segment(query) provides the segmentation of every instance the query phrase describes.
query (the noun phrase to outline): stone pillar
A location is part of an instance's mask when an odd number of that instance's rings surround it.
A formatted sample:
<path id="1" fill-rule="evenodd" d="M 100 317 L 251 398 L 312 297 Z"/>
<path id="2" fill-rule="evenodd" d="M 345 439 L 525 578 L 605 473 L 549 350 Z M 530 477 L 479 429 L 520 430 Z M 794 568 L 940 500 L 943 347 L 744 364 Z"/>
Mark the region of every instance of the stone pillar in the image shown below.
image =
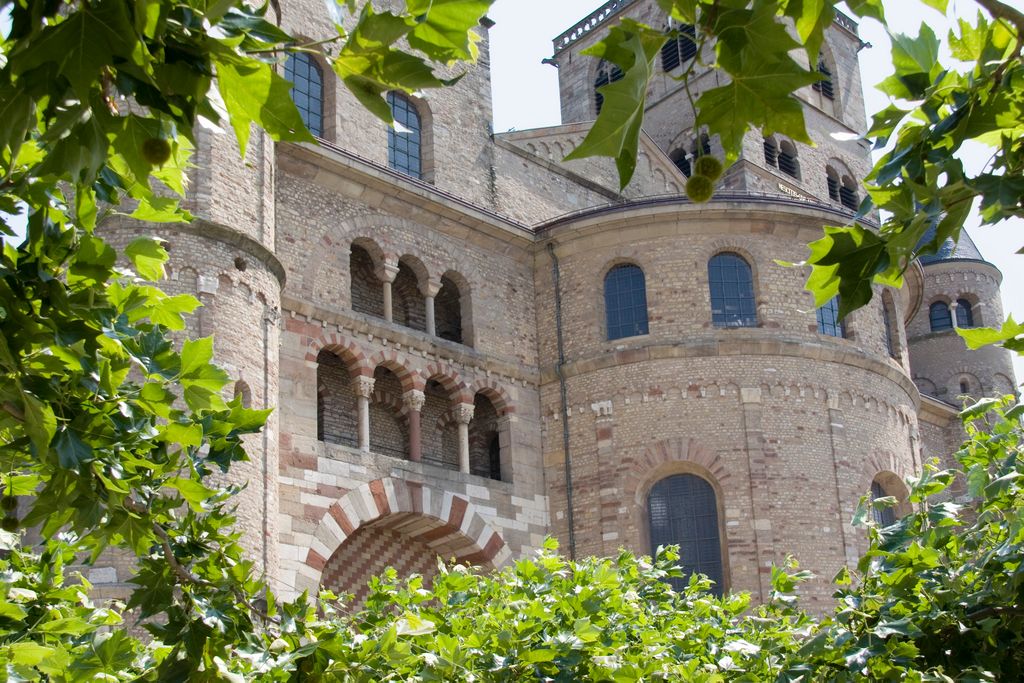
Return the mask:
<path id="1" fill-rule="evenodd" d="M 396 278 L 399 271 L 398 266 L 387 263 L 383 265 L 379 275 L 382 281 L 383 293 L 383 297 L 384 319 L 389 322 L 393 322 L 393 309 L 392 284 Z"/>
<path id="2" fill-rule="evenodd" d="M 358 414 L 358 436 L 359 448 L 365 452 L 369 452 L 370 448 L 370 428 L 369 401 L 372 394 L 375 380 L 371 377 L 359 376 L 354 380 L 354 390 L 357 396 Z"/>
<path id="3" fill-rule="evenodd" d="M 844 509 L 842 491 L 840 481 L 842 475 L 849 471 L 850 465 L 845 456 L 840 461 L 840 453 L 845 453 L 849 450 L 846 443 L 844 415 L 840 405 L 840 396 L 831 392 L 826 395 L 829 426 L 829 436 L 832 454 L 832 466 L 836 490 L 836 502 L 838 513 L 837 521 L 840 534 L 839 535 L 843 550 L 844 560 L 848 566 L 855 567 L 858 561 L 859 553 L 856 543 L 856 537 L 848 538 L 848 524 L 846 520 L 852 519 L 853 509 Z"/>
<path id="4" fill-rule="evenodd" d="M 436 336 L 435 298 L 441 287 L 441 282 L 431 280 L 427 282 L 425 287 L 421 287 L 421 291 L 424 296 L 425 304 L 426 328 L 426 333 L 431 336 Z"/>
<path id="5" fill-rule="evenodd" d="M 403 394 L 403 400 L 407 409 L 409 432 L 409 460 L 416 462 L 422 461 L 421 429 L 421 410 L 425 402 L 425 395 L 423 391 L 413 389 Z"/>
<path id="6" fill-rule="evenodd" d="M 761 421 L 762 415 L 762 396 L 760 387 L 740 388 L 740 399 L 742 407 L 743 428 L 746 436 L 746 451 L 751 494 L 750 503 L 753 515 L 752 522 L 757 562 L 759 598 L 762 602 L 767 600 L 771 590 L 770 568 L 775 559 L 773 544 L 770 511 L 761 509 L 760 502 L 770 498 L 771 492 L 769 487 Z"/>
<path id="7" fill-rule="evenodd" d="M 458 424 L 459 462 L 459 471 L 467 474 L 470 470 L 469 435 L 469 425 L 473 417 L 475 407 L 471 404 L 461 403 L 455 409 L 455 418 Z"/>

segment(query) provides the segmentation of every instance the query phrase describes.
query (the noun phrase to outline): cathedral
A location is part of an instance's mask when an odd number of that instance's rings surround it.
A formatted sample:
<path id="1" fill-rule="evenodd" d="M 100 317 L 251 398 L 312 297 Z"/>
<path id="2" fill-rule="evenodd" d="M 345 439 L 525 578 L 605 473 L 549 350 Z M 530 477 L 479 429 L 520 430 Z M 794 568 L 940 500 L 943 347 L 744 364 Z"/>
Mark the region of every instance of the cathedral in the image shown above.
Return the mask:
<path id="1" fill-rule="evenodd" d="M 863 47 L 855 22 L 840 13 L 828 32 L 816 67 L 824 79 L 798 92 L 813 146 L 751 130 L 708 203 L 689 202 L 683 190 L 698 155 L 723 156 L 718 140 L 696 129 L 680 76 L 699 55 L 688 26 L 659 53 L 650 85 L 636 175 L 623 191 L 610 159 L 562 160 L 583 139 L 603 102 L 598 88 L 622 76 L 617 67 L 581 53 L 622 16 L 666 27 L 656 0 L 610 0 L 555 39 L 551 60 L 559 70 L 562 125 L 494 134 L 486 20 L 479 28 L 480 59 L 455 86 L 425 93 L 387 95 L 397 124 L 390 128 L 364 109 L 317 55 L 295 53 L 282 67 L 295 103 L 318 144 L 278 143 L 254 134 L 243 160 L 230 133 L 202 131 L 186 206 L 197 218 L 188 225 L 107 224 L 107 239 L 122 246 L 139 234 L 158 234 L 170 244 L 168 292 L 196 294 L 203 305 L 189 323 L 190 336 L 213 335 L 218 360 L 237 380 L 233 391 L 252 407 L 275 407 L 265 432 L 248 441 L 249 460 L 230 471 L 245 487 L 239 498 L 239 527 L 258 568 L 284 598 L 323 587 L 364 597 L 367 579 L 387 567 L 431 577 L 440 558 L 496 569 L 532 553 L 551 535 L 576 558 L 679 543 L 685 571 L 708 574 L 717 592 L 742 591 L 767 599 L 771 566 L 791 554 L 818 577 L 801 588 L 807 607 L 822 609 L 831 596 L 830 578 L 865 549 L 865 532 L 849 524 L 861 496 L 895 496 L 900 506 L 875 513 L 882 524 L 907 507 L 905 478 L 952 452 L 962 436 L 956 415 L 964 397 L 1014 391 L 1010 356 L 998 347 L 968 353 L 955 329 L 1001 322 L 1000 274 L 966 238 L 912 265 L 900 290 L 876 287 L 871 303 L 840 321 L 835 300 L 816 309 L 802 269 L 778 264 L 803 261 L 823 226 L 848 224 L 863 197 L 859 181 L 871 168 L 857 52 Z M 281 24 L 290 34 L 315 41 L 334 31 L 319 0 L 282 2 Z M 687 83 L 695 93 L 721 82 L 722 73 L 694 68 Z M 130 578 L 124 567 L 94 570 L 93 583 L 115 587 Z"/>

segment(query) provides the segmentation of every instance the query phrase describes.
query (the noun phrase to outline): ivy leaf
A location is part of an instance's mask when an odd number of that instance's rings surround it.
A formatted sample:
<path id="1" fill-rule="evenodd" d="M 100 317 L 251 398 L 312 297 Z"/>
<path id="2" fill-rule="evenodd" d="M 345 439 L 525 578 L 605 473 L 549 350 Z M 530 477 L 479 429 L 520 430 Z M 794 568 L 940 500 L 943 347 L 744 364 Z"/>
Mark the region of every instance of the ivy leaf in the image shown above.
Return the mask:
<path id="1" fill-rule="evenodd" d="M 600 91 L 604 99 L 601 111 L 582 142 L 565 157 L 566 161 L 597 156 L 613 157 L 619 174 L 620 190 L 629 184 L 635 170 L 648 82 L 653 72 L 654 61 L 666 38 L 664 34 L 629 19 L 623 19 L 620 24 L 611 28 L 605 38 L 582 52 L 615 63 L 623 71 L 623 77 L 602 87 Z"/>

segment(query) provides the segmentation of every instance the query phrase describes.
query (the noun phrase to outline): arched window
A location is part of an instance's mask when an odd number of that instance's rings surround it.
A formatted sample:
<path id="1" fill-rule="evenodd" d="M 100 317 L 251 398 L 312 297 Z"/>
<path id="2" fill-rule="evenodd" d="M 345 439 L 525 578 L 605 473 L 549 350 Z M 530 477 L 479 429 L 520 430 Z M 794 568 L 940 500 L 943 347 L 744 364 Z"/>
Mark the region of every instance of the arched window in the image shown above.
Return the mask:
<path id="1" fill-rule="evenodd" d="M 896 523 L 896 512 L 894 507 L 873 507 L 872 512 L 873 518 L 876 524 L 882 527 L 887 527 Z M 872 501 L 889 496 L 882 484 L 876 480 L 871 483 L 871 497 Z"/>
<path id="2" fill-rule="evenodd" d="M 960 379 L 959 384 L 960 394 L 966 395 L 970 393 L 970 385 L 967 379 Z"/>
<path id="3" fill-rule="evenodd" d="M 687 585 L 689 574 L 698 573 L 706 575 L 715 582 L 711 590 L 716 595 L 721 596 L 724 591 L 723 581 L 724 577 L 716 495 L 710 483 L 698 476 L 690 474 L 681 474 L 668 477 L 657 482 L 652 488 L 648 496 L 648 517 L 652 554 L 659 546 L 678 545 L 680 550 L 680 565 L 688 577 L 670 580 L 676 590 L 681 590 Z"/>
<path id="4" fill-rule="evenodd" d="M 603 105 L 604 98 L 602 94 L 599 90 L 602 86 L 608 85 L 623 78 L 623 72 L 620 67 L 612 63 L 602 61 L 598 69 L 594 84 L 595 92 L 595 103 L 596 113 L 599 114 Z"/>
<path id="5" fill-rule="evenodd" d="M 817 309 L 817 321 L 819 333 L 830 336 L 841 338 L 845 337 L 845 327 L 843 322 L 839 316 L 839 297 L 837 295 Z"/>
<path id="6" fill-rule="evenodd" d="M 940 331 L 952 329 L 953 325 L 949 307 L 944 301 L 936 301 L 931 304 L 929 308 L 929 318 L 931 331 Z"/>
<path id="7" fill-rule="evenodd" d="M 621 264 L 613 268 L 606 274 L 604 282 L 605 308 L 608 340 L 646 334 L 648 333 L 648 317 L 644 274 L 641 268 L 632 264 Z"/>
<path id="8" fill-rule="evenodd" d="M 709 260 L 708 267 L 709 284 L 712 312 L 712 323 L 718 327 L 738 327 L 757 326 L 757 319 L 751 266 L 737 253 L 725 252 L 716 255 Z"/>
<path id="9" fill-rule="evenodd" d="M 818 61 L 817 68 L 818 73 L 822 76 L 822 80 L 816 82 L 812 85 L 812 89 L 822 94 L 822 96 L 830 100 L 834 100 L 835 92 L 832 70 L 828 64 L 824 55 L 825 54 L 821 54 Z"/>
<path id="10" fill-rule="evenodd" d="M 841 183 L 839 189 L 839 199 L 843 206 L 855 212 L 858 208 L 860 202 L 856 182 L 849 176 L 842 176 Z"/>
<path id="11" fill-rule="evenodd" d="M 394 123 L 388 130 L 388 161 L 389 167 L 414 178 L 422 179 L 422 152 L 421 145 L 422 135 L 420 114 L 410 99 L 396 92 L 388 92 L 387 101 L 390 106 Z"/>
<path id="12" fill-rule="evenodd" d="M 321 70 L 312 55 L 305 53 L 294 53 L 289 55 L 285 63 L 285 78 L 292 83 L 290 95 L 298 110 L 303 122 L 312 135 L 319 137 L 323 135 L 323 80 Z"/>
<path id="13" fill-rule="evenodd" d="M 691 164 L 685 149 L 681 148 L 672 153 L 670 157 L 676 166 L 685 177 L 690 177 L 692 173 L 692 169 Z"/>
<path id="14" fill-rule="evenodd" d="M 674 39 L 669 39 L 661 49 L 662 67 L 664 71 L 670 71 L 696 57 L 697 46 L 695 40 L 695 27 L 691 24 L 683 24 L 678 27 L 678 36 Z"/>
<path id="15" fill-rule="evenodd" d="M 828 195 L 830 200 L 838 202 L 841 200 L 840 191 L 841 183 L 839 173 L 831 167 L 826 167 L 826 179 Z"/>
<path id="16" fill-rule="evenodd" d="M 435 325 L 436 335 L 441 338 L 458 343 L 463 343 L 463 330 L 461 293 L 457 284 L 446 275 L 441 277 L 441 287 L 435 297 Z"/>
<path id="17" fill-rule="evenodd" d="M 897 351 L 897 341 L 894 327 L 895 315 L 895 308 L 891 298 L 888 292 L 884 292 L 882 296 L 882 314 L 885 344 L 889 355 L 894 359 L 899 359 Z"/>
<path id="18" fill-rule="evenodd" d="M 777 143 L 773 137 L 765 137 L 763 143 L 764 156 L 766 165 L 774 168 L 778 166 L 778 156 L 779 152 Z"/>
<path id="19" fill-rule="evenodd" d="M 957 304 L 956 313 L 956 325 L 960 328 L 970 328 L 975 326 L 973 312 L 971 304 L 967 299 L 958 299 L 956 303 Z"/>
<path id="20" fill-rule="evenodd" d="M 799 163 L 797 157 L 797 150 L 794 144 L 787 140 L 782 140 L 779 146 L 778 159 L 778 168 L 784 173 L 794 178 L 799 179 L 800 175 Z"/>

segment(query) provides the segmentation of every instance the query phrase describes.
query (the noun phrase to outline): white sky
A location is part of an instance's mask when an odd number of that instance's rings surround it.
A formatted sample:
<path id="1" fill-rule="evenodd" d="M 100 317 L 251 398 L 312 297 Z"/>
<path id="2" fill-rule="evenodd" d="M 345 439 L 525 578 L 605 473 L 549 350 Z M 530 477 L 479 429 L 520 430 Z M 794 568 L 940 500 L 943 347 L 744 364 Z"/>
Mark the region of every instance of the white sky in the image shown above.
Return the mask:
<path id="1" fill-rule="evenodd" d="M 491 31 L 491 58 L 494 105 L 494 130 L 499 131 L 556 125 L 560 122 L 556 67 L 541 64 L 541 59 L 552 56 L 552 39 L 602 5 L 601 0 L 498 0 L 489 15 L 497 23 Z M 1014 253 L 1024 245 L 1024 221 L 1016 219 L 993 226 L 979 227 L 977 215 L 968 220 L 971 235 L 985 257 L 1002 271 L 1004 278 L 1002 289 L 1004 313 L 1013 315 L 1016 320 L 1024 320 L 1024 257 Z M 865 20 L 860 25 L 860 37 L 874 46 L 861 52 L 861 66 L 868 116 L 888 105 L 888 99 L 873 87 L 892 72 L 889 38 L 875 21 Z M 921 3 L 894 0 L 886 3 L 887 16 L 893 31 L 916 35 L 921 22 L 926 21 L 943 41 L 951 21 Z M 972 16 L 979 10 L 973 0 L 952 0 L 949 11 L 952 16 Z M 1017 356 L 1014 360 L 1018 380 L 1024 379 L 1024 357 Z M 967 164 L 979 154 L 967 156 Z M 982 152 L 982 161 L 988 156 Z"/>

